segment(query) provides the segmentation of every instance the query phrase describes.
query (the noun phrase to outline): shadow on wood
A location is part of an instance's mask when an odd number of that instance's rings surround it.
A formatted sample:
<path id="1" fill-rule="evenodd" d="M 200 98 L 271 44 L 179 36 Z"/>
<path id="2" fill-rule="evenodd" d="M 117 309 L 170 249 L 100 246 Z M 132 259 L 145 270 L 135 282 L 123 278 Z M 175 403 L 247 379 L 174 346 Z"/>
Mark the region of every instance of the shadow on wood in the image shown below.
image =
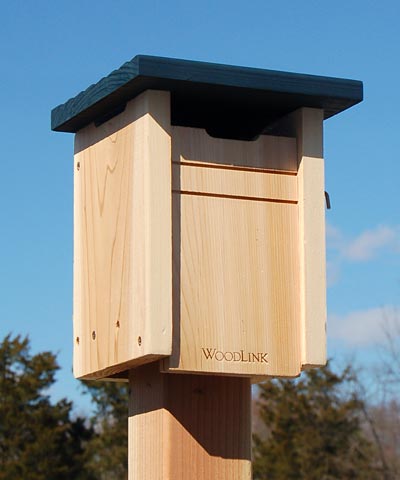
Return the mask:
<path id="1" fill-rule="evenodd" d="M 251 417 L 250 413 L 251 391 L 250 380 L 246 378 L 177 374 L 165 374 L 159 373 L 157 364 L 150 364 L 131 372 L 130 384 L 131 390 L 130 396 L 129 429 L 130 441 L 134 447 L 129 450 L 136 453 L 130 463 L 131 479 L 149 479 L 166 478 L 181 479 L 194 478 L 198 480 L 216 478 L 245 479 L 250 478 L 251 466 Z M 221 476 L 215 477 L 217 471 Z"/>

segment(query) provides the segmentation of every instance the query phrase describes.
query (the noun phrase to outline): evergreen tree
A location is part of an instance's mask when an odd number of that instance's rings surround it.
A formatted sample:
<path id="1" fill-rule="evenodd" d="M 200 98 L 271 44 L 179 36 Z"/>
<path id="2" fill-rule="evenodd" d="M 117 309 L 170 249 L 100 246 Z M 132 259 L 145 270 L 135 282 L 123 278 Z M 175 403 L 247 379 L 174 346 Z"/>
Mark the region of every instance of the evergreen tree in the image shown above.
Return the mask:
<path id="1" fill-rule="evenodd" d="M 86 427 L 83 418 L 72 419 L 72 403 L 65 399 L 53 404 L 46 393 L 55 380 L 55 374 L 58 368 L 55 356 L 50 352 L 44 352 L 31 356 L 28 337 L 23 339 L 19 336 L 12 338 L 8 334 L 0 345 L 0 480 L 65 480 L 69 479 L 86 480 L 94 478 L 85 471 L 85 459 L 84 446 L 92 434 L 92 430 Z"/>
<path id="2" fill-rule="evenodd" d="M 306 371 L 298 381 L 278 379 L 259 385 L 259 416 L 265 430 L 263 435 L 257 434 L 253 436 L 254 442 L 253 461 L 254 480 L 303 480 L 357 479 L 370 480 L 382 478 L 377 469 L 373 447 L 366 439 L 363 433 L 360 418 L 362 404 L 354 392 L 344 392 L 352 384 L 353 374 L 349 368 L 340 374 L 336 374 L 328 367 Z"/>
<path id="3" fill-rule="evenodd" d="M 128 473 L 128 383 L 106 382 L 95 382 L 85 381 L 83 384 L 85 389 L 91 396 L 95 406 L 95 410 L 92 420 L 92 425 L 96 433 L 87 446 L 88 464 L 90 470 L 95 476 L 96 480 L 120 480 L 127 479 Z"/>

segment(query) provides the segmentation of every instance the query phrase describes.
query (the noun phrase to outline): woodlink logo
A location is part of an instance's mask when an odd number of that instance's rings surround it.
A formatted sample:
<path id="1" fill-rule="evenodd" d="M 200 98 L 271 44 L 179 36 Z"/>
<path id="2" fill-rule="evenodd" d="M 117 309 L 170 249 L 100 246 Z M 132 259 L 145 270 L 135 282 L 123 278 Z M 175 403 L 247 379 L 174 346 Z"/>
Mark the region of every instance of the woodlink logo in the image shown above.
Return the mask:
<path id="1" fill-rule="evenodd" d="M 202 348 L 202 353 L 205 359 L 210 361 L 225 362 L 255 363 L 264 363 L 268 364 L 268 358 L 267 360 L 268 353 L 262 352 L 247 352 L 243 350 L 233 351 L 225 351 L 219 350 L 215 348 Z"/>

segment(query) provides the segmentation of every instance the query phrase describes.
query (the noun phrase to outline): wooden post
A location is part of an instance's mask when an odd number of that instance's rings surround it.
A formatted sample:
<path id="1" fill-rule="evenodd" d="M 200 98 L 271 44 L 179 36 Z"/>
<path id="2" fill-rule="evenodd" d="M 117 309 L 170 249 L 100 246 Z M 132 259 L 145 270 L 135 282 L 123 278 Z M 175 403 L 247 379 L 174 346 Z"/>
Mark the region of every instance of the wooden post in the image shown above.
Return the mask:
<path id="1" fill-rule="evenodd" d="M 186 374 L 161 374 L 157 364 L 152 364 L 130 371 L 129 427 L 129 480 L 209 480 L 214 479 L 251 480 L 251 387 L 249 378 L 209 376 Z"/>

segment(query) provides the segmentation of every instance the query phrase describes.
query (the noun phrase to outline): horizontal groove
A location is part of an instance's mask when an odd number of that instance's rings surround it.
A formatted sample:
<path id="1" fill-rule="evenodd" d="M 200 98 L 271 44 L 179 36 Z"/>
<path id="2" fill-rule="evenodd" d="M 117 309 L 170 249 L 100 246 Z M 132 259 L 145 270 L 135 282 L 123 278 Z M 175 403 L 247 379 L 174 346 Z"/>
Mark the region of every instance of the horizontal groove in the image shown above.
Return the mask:
<path id="1" fill-rule="evenodd" d="M 286 175 L 293 176 L 297 176 L 297 171 L 282 170 L 276 169 L 266 169 L 258 167 L 250 167 L 227 165 L 209 164 L 205 163 L 189 162 L 185 161 L 179 162 L 173 161 L 172 164 L 177 165 L 191 166 L 195 167 L 215 169 L 232 170 L 241 171 L 245 171 L 259 173 L 265 173 Z"/>
<path id="2" fill-rule="evenodd" d="M 214 193 L 198 192 L 178 190 L 172 190 L 172 193 L 178 193 L 184 195 L 200 196 L 209 197 L 222 198 L 244 200 L 257 201 L 274 203 L 289 204 L 297 205 L 299 201 L 295 200 L 291 200 L 279 199 L 260 197 L 244 196 L 223 194 Z"/>

